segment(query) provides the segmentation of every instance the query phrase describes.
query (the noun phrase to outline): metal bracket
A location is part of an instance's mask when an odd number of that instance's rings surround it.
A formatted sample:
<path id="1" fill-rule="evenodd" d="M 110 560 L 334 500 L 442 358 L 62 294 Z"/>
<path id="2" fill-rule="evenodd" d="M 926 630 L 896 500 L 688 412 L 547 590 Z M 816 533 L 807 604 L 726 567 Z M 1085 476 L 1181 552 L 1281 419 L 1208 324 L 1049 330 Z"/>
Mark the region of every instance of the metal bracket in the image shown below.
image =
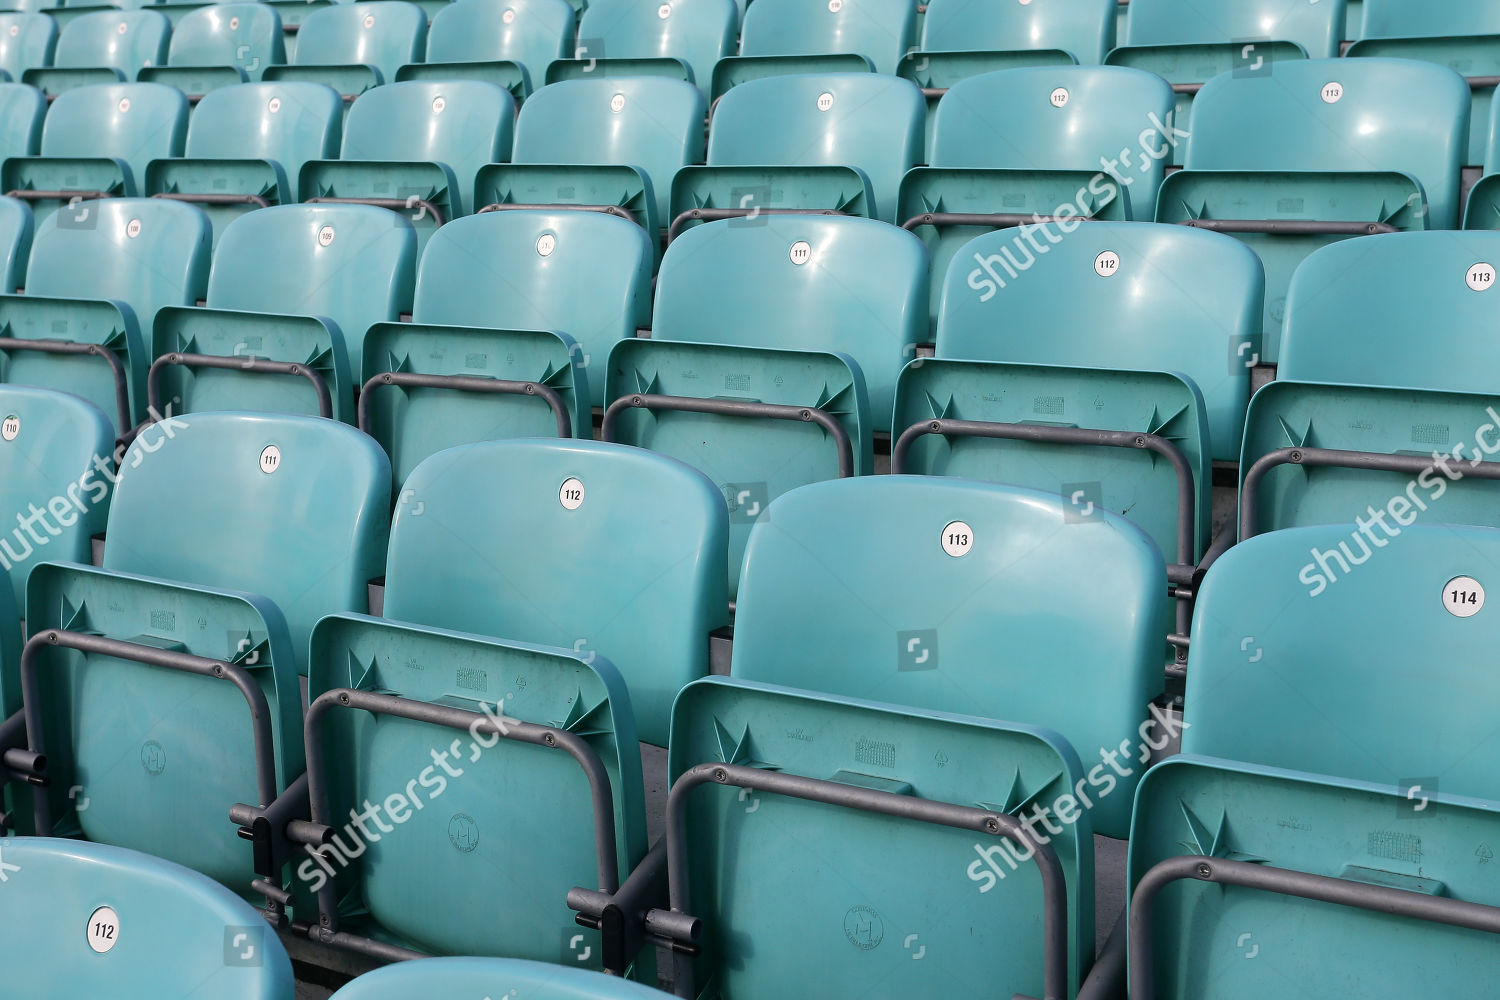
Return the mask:
<path id="1" fill-rule="evenodd" d="M 602 966 L 607 973 L 623 976 L 647 940 L 647 915 L 667 904 L 666 840 L 662 837 L 631 873 L 617 892 L 612 894 L 576 887 L 567 894 L 567 905 L 577 912 L 575 919 L 579 925 L 602 931 Z"/>
<path id="2" fill-rule="evenodd" d="M 6 196 L 28 201 L 51 200 L 59 200 L 64 202 L 98 200 L 117 197 L 118 195 L 103 191 L 24 189 L 14 189 L 5 192 Z M 46 95 L 49 104 L 57 95 Z"/>
<path id="3" fill-rule="evenodd" d="M 330 419 L 333 415 L 331 395 L 324 377 L 309 365 L 248 357 L 234 357 L 175 352 L 158 357 L 150 366 L 147 383 L 150 414 L 161 413 L 160 383 L 162 371 L 169 366 L 234 370 L 260 374 L 296 375 L 306 378 L 312 385 L 318 397 L 319 416 Z"/>
<path id="4" fill-rule="evenodd" d="M 641 224 L 635 214 L 628 209 L 616 205 L 594 204 L 573 204 L 563 203 L 549 204 L 491 203 L 478 209 L 474 214 L 483 214 L 491 212 L 535 210 L 548 211 L 588 211 L 617 216 L 633 223 Z"/>
<path id="5" fill-rule="evenodd" d="M 115 352 L 101 345 L 62 341 L 7 338 L 0 338 L 0 350 L 21 350 L 66 355 L 95 355 L 107 364 L 111 370 L 115 386 L 118 426 L 121 434 L 127 433 L 134 423 L 130 415 L 128 382 L 124 366 Z"/>
<path id="6" fill-rule="evenodd" d="M 370 433 L 370 409 L 374 389 L 384 385 L 395 386 L 448 389 L 456 391 L 535 396 L 546 402 L 556 418 L 558 438 L 572 437 L 571 419 L 560 395 L 552 388 L 537 382 L 499 379 L 474 376 L 420 374 L 407 372 L 383 372 L 370 377 L 362 388 L 358 404 L 357 423 L 361 430 Z"/>
<path id="7" fill-rule="evenodd" d="M 199 204 L 223 205 L 249 204 L 261 208 L 269 207 L 271 203 L 259 195 L 245 194 L 179 192 L 162 192 L 153 194 L 149 197 Z"/>
<path id="8" fill-rule="evenodd" d="M 1355 236 L 1393 233 L 1401 231 L 1396 227 L 1383 222 L 1343 221 L 1212 219 L 1200 218 L 1180 221 L 1179 225 L 1228 234 L 1238 233 L 1276 235 L 1334 235 Z"/>
<path id="9" fill-rule="evenodd" d="M 1090 216 L 1067 216 L 1009 213 L 968 213 L 934 212 L 914 216 L 902 222 L 901 228 L 911 231 L 924 226 L 942 227 L 953 226 L 985 226 L 997 229 L 1012 228 L 1032 224 L 1095 221 Z"/>
<path id="10" fill-rule="evenodd" d="M 668 245 L 679 236 L 688 222 L 707 222 L 741 218 L 752 218 L 770 215 L 799 215 L 844 216 L 848 213 L 833 209 L 811 208 L 697 208 L 684 211 L 678 214 L 669 226 L 666 233 L 666 244 Z"/>
<path id="11" fill-rule="evenodd" d="M 436 226 L 443 226 L 446 220 L 441 211 L 431 201 L 413 196 L 408 198 L 388 198 L 366 197 L 353 198 L 333 197 L 312 197 L 304 199 L 304 203 L 349 204 L 367 205 L 384 208 L 400 212 L 419 207 L 431 218 Z M 346 100 L 351 101 L 358 95 L 345 95 Z"/>

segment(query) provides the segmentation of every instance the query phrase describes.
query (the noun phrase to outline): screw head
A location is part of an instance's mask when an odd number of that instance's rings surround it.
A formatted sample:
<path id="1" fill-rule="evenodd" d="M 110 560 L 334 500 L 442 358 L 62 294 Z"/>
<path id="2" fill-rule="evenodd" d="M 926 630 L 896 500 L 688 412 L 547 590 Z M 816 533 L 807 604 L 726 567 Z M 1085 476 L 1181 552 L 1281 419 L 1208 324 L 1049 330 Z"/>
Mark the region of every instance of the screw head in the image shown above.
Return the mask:
<path id="1" fill-rule="evenodd" d="M 1212 868 L 1207 864 L 1199 864 L 1196 868 L 1196 875 L 1200 878 L 1207 879 L 1212 876 Z"/>
<path id="2" fill-rule="evenodd" d="M 713 776 L 715 780 L 722 783 L 727 781 L 728 775 L 726 770 L 722 768 L 716 768 L 713 773 Z"/>

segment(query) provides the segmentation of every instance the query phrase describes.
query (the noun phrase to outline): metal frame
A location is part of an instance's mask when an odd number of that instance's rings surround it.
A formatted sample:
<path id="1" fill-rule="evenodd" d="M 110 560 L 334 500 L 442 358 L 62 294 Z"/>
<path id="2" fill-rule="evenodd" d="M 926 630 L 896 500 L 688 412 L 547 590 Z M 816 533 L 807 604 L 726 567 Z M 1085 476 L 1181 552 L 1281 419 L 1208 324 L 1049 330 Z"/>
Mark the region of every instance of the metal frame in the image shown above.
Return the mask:
<path id="1" fill-rule="evenodd" d="M 1200 219 L 1182 220 L 1177 224 L 1226 234 L 1307 235 L 1335 235 L 1354 236 L 1395 233 L 1401 231 L 1396 227 L 1384 222 L 1296 220 Z"/>
<path id="2" fill-rule="evenodd" d="M 333 418 L 333 407 L 330 391 L 323 376 L 309 365 L 249 357 L 208 355 L 192 353 L 172 352 L 157 358 L 150 366 L 147 382 L 148 405 L 152 414 L 161 412 L 160 382 L 162 371 L 169 366 L 234 370 L 263 374 L 295 375 L 306 378 L 312 385 L 317 395 L 319 415 L 325 418 Z"/>
<path id="3" fill-rule="evenodd" d="M 1068 216 L 1010 213 L 972 213 L 932 212 L 911 217 L 901 223 L 901 228 L 911 232 L 923 226 L 943 227 L 948 226 L 987 226 L 996 229 L 1004 229 L 1033 224 L 1095 221 L 1091 216 Z"/>
<path id="4" fill-rule="evenodd" d="M 1500 934 L 1500 907 L 1417 893 L 1411 891 L 1232 860 L 1191 855 L 1171 858 L 1154 865 L 1138 882 L 1131 900 L 1129 934 L 1129 993 L 1133 1000 L 1153 1000 L 1156 995 L 1152 932 L 1153 905 L 1159 892 L 1173 882 L 1190 879 L 1259 890 L 1496 934 Z"/>
<path id="5" fill-rule="evenodd" d="M 51 200 L 58 200 L 67 202 L 97 200 L 119 197 L 119 195 L 105 191 L 18 189 L 6 191 L 6 196 L 28 201 Z M 57 95 L 47 95 L 48 102 L 54 101 Z"/>
<path id="6" fill-rule="evenodd" d="M 770 215 L 798 215 L 847 216 L 848 213 L 836 209 L 816 208 L 758 208 L 699 208 L 682 211 L 673 219 L 666 232 L 666 244 L 668 245 L 680 235 L 688 222 L 708 222 L 740 218 L 753 218 Z"/>
<path id="7" fill-rule="evenodd" d="M 263 197 L 251 194 L 206 193 L 184 192 L 161 192 L 150 195 L 150 197 L 198 204 L 217 205 L 227 205 L 248 204 L 260 208 L 270 207 L 271 203 Z"/>
<path id="8" fill-rule="evenodd" d="M 1259 486 L 1272 469 L 1281 465 L 1291 464 L 1314 468 L 1329 467 L 1400 473 L 1415 476 L 1438 468 L 1428 457 L 1316 448 L 1284 448 L 1264 454 L 1254 462 L 1244 477 L 1240 492 L 1240 541 L 1258 534 Z M 1465 463 L 1461 466 L 1463 477 L 1496 480 L 1500 480 L 1500 462 Z"/>
<path id="9" fill-rule="evenodd" d="M 304 203 L 313 204 L 355 204 L 375 206 L 401 212 L 415 208 L 421 208 L 432 219 L 436 226 L 443 226 L 446 220 L 441 210 L 429 200 L 413 196 L 406 199 L 398 198 L 358 197 L 353 198 L 337 197 L 313 197 L 304 199 Z M 345 95 L 345 101 L 352 101 L 356 95 Z"/>
<path id="10" fill-rule="evenodd" d="M 697 955 L 702 922 L 685 911 L 689 903 L 686 815 L 688 797 L 699 785 L 712 784 L 744 788 L 913 821 L 1005 837 L 1022 849 L 1030 849 L 1041 876 L 1043 897 L 1044 1000 L 1064 1000 L 1068 990 L 1067 929 L 1067 896 L 1062 866 L 1050 845 L 1038 842 L 1022 823 L 1010 814 L 919 798 L 820 779 L 728 763 L 703 763 L 686 770 L 674 783 L 668 797 L 665 835 L 671 910 L 650 910 L 646 915 L 646 935 L 671 949 L 677 955 Z M 674 986 L 677 997 L 696 997 L 690 962 L 678 961 Z M 1030 1000 L 1018 994 L 1013 1000 Z"/>
<path id="11" fill-rule="evenodd" d="M 499 379 L 474 376 L 421 374 L 406 372 L 383 372 L 370 377 L 362 387 L 357 409 L 357 424 L 360 430 L 370 433 L 370 408 L 374 390 L 381 386 L 392 386 L 449 389 L 457 391 L 512 395 L 536 396 L 546 402 L 551 409 L 556 420 L 558 438 L 572 438 L 571 419 L 560 395 L 552 388 L 537 382 Z"/>
<path id="12" fill-rule="evenodd" d="M 561 750 L 575 759 L 588 779 L 592 798 L 600 893 L 614 894 L 619 886 L 613 795 L 607 771 L 597 753 L 579 736 L 566 730 L 505 718 L 499 721 L 483 713 L 349 688 L 336 688 L 319 695 L 307 709 L 305 723 L 307 792 L 311 821 L 289 823 L 285 833 L 288 842 L 317 849 L 332 840 L 328 799 L 322 728 L 323 717 L 336 708 L 360 710 L 478 734 L 482 732 L 527 744 Z M 338 929 L 338 897 L 334 879 L 328 879 L 318 892 L 319 925 L 294 928 L 314 940 L 389 961 L 428 957 L 420 953 Z M 243 809 L 237 815 L 250 815 Z"/>
<path id="13" fill-rule="evenodd" d="M 547 203 L 530 204 L 526 203 L 491 203 L 476 210 L 474 215 L 500 211 L 588 211 L 617 216 L 638 225 L 644 225 L 632 211 L 621 206 L 602 204 L 583 204 Z"/>
<path id="14" fill-rule="evenodd" d="M 130 414 L 128 379 L 124 366 L 115 352 L 102 345 L 63 341 L 8 338 L 0 338 L 0 350 L 21 350 L 66 355 L 92 355 L 100 357 L 110 368 L 114 380 L 119 430 L 121 434 L 126 434 L 134 424 Z"/>

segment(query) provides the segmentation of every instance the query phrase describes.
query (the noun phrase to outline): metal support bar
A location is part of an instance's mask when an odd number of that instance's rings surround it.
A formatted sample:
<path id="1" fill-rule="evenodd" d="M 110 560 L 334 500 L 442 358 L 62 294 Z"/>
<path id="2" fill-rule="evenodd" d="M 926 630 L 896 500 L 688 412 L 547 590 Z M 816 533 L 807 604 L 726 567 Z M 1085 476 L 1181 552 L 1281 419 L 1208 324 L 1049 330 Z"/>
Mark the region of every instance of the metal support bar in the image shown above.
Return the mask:
<path id="1" fill-rule="evenodd" d="M 419 208 L 429 215 L 437 226 L 443 226 L 446 220 L 441 211 L 431 201 L 413 196 L 404 199 L 397 198 L 361 197 L 355 198 L 333 197 L 313 197 L 304 199 L 304 203 L 354 204 L 369 205 L 398 211 L 404 211 L 415 208 Z M 345 95 L 345 100 L 352 101 L 357 95 Z"/>
<path id="2" fill-rule="evenodd" d="M 1126 1000 L 1127 954 L 1129 910 L 1128 905 L 1122 911 L 1094 964 L 1074 1000 Z"/>
<path id="3" fill-rule="evenodd" d="M 578 913 L 575 918 L 577 924 L 602 931 L 603 970 L 623 977 L 647 938 L 646 918 L 648 913 L 667 904 L 666 841 L 662 837 L 635 868 L 617 892 L 612 894 L 576 887 L 568 893 L 567 904 Z"/>
<path id="4" fill-rule="evenodd" d="M 683 211 L 674 218 L 666 231 L 666 242 L 668 246 L 676 238 L 690 221 L 706 222 L 740 218 L 752 218 L 771 215 L 801 215 L 846 216 L 847 213 L 834 209 L 804 208 L 771 208 L 753 207 L 751 208 L 699 208 Z"/>
<path id="5" fill-rule="evenodd" d="M 100 345 L 63 341 L 6 338 L 0 338 L 0 350 L 19 350 L 66 355 L 90 355 L 98 357 L 106 363 L 111 370 L 115 388 L 118 426 L 121 433 L 127 432 L 134 424 L 130 414 L 128 382 L 124 366 L 114 351 Z"/>
<path id="6" fill-rule="evenodd" d="M 206 368 L 243 371 L 251 373 L 301 376 L 311 383 L 317 395 L 319 414 L 326 419 L 334 416 L 331 394 L 323 375 L 308 365 L 242 356 L 224 356 L 174 352 L 163 355 L 153 362 L 148 373 L 148 402 L 152 415 L 161 412 L 160 383 L 162 372 L 167 366 L 182 366 L 190 368 Z"/>
<path id="7" fill-rule="evenodd" d="M 279 885 L 281 868 L 293 857 L 293 840 L 287 835 L 291 824 L 301 820 L 305 826 L 310 816 L 306 773 L 300 776 L 268 805 L 257 807 L 241 803 L 232 806 L 229 813 L 231 821 L 239 825 L 239 837 L 252 841 L 255 872 L 274 885 Z"/>
<path id="8" fill-rule="evenodd" d="M 1177 94 L 1186 94 L 1195 95 L 1201 90 L 1204 84 L 1200 82 L 1195 83 L 1175 83 L 1171 84 L 1173 92 Z"/>
<path id="9" fill-rule="evenodd" d="M 1466 77 L 1466 81 L 1472 90 L 1476 90 L 1496 87 L 1500 87 L 1500 76 L 1474 76 Z"/>
<path id="10" fill-rule="evenodd" d="M 540 210 L 590 211 L 617 216 L 633 223 L 641 224 L 635 214 L 623 206 L 599 204 L 555 204 L 491 203 L 478 209 L 474 214 L 481 214 L 499 211 Z"/>
<path id="11" fill-rule="evenodd" d="M 1071 221 L 1076 222 L 1093 221 L 1091 216 L 1067 216 L 1013 213 L 970 213 L 932 212 L 914 216 L 902 222 L 902 228 L 911 231 L 923 226 L 983 226 L 999 229 L 1018 227 L 1024 225 Z"/>
<path id="12" fill-rule="evenodd" d="M 28 201 L 57 200 L 68 202 L 96 200 L 111 198 L 117 196 L 108 192 L 96 190 L 89 191 L 71 190 L 15 189 L 6 192 L 6 196 Z M 56 95 L 48 95 L 49 102 L 55 99 Z"/>
<path id="13" fill-rule="evenodd" d="M 251 194 L 205 193 L 197 192 L 163 192 L 153 194 L 149 197 L 197 204 L 220 205 L 250 204 L 260 208 L 269 207 L 271 203 L 263 197 Z"/>
<path id="14" fill-rule="evenodd" d="M 1228 234 L 1236 233 L 1278 235 L 1337 235 L 1352 236 L 1394 233 L 1400 230 L 1386 222 L 1295 220 L 1199 219 L 1183 220 L 1180 225 Z"/>
<path id="15" fill-rule="evenodd" d="M 1389 454 L 1314 448 L 1285 448 L 1267 453 L 1255 461 L 1244 478 L 1240 500 L 1240 541 L 1258 534 L 1259 486 L 1273 468 L 1285 464 L 1294 464 L 1306 467 L 1332 467 L 1398 473 L 1417 476 L 1437 468 L 1433 460 L 1425 456 Z M 1462 476 L 1490 480 L 1500 479 L 1500 462 L 1464 462 L 1459 465 Z"/>
<path id="16" fill-rule="evenodd" d="M 714 783 L 870 812 L 899 819 L 950 827 L 1006 838 L 1031 855 L 1040 872 L 1043 896 L 1044 974 L 1044 1000 L 1064 1000 L 1068 985 L 1068 933 L 1066 884 L 1060 862 L 1049 844 L 1040 843 L 1014 815 L 919 798 L 826 780 L 728 763 L 695 765 L 678 778 L 669 792 L 666 820 L 670 913 L 652 912 L 658 921 L 675 917 L 676 933 L 669 921 L 664 929 L 671 935 L 665 943 L 692 946 L 698 937 L 699 922 L 685 912 L 690 903 L 687 850 L 687 805 L 690 794 L 701 785 Z M 679 975 L 675 988 L 678 997 L 697 996 L 690 976 Z"/>
<path id="17" fill-rule="evenodd" d="M 447 389 L 458 391 L 535 396 L 546 402 L 553 412 L 556 421 L 558 438 L 572 437 L 571 419 L 560 395 L 552 388 L 537 382 L 499 379 L 473 376 L 420 374 L 407 372 L 382 372 L 365 381 L 358 404 L 358 427 L 366 433 L 370 432 L 370 409 L 374 390 L 382 385 Z"/>
<path id="18" fill-rule="evenodd" d="M 294 932 L 325 945 L 358 953 L 389 963 L 429 958 L 430 955 L 362 936 L 340 931 L 325 933 L 311 925 L 305 925 L 299 922 L 293 925 Z"/>
<path id="19" fill-rule="evenodd" d="M 655 394 L 632 394 L 615 399 L 604 411 L 600 432 L 600 440 L 613 443 L 615 426 L 621 413 L 631 408 L 693 412 L 727 416 L 809 422 L 816 423 L 834 439 L 838 455 L 839 478 L 848 478 L 854 476 L 854 459 L 851 440 L 845 428 L 827 412 L 819 408 L 717 398 L 700 398 Z"/>
<path id="20" fill-rule="evenodd" d="M 1155 993 L 1153 906 L 1160 891 L 1173 882 L 1190 879 L 1275 893 L 1500 935 L 1500 907 L 1436 896 L 1333 877 L 1316 875 L 1264 865 L 1202 856 L 1178 856 L 1158 863 L 1139 880 L 1131 901 L 1129 935 L 1129 993 L 1132 1000 L 1153 1000 Z"/>
<path id="21" fill-rule="evenodd" d="M 0 723 L 0 783 L 10 780 L 19 781 L 34 785 L 46 785 L 46 759 L 44 755 L 34 753 L 28 749 L 24 712 L 22 708 Z M 0 829 L 4 829 L 5 824 L 0 822 Z"/>

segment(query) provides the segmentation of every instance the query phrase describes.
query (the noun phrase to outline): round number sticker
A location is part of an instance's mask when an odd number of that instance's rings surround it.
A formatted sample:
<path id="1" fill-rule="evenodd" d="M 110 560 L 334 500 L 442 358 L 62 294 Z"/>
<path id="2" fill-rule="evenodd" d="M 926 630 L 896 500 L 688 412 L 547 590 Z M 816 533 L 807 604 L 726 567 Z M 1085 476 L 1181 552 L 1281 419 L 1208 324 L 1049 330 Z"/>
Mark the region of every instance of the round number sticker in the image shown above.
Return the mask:
<path id="1" fill-rule="evenodd" d="M 539 237 L 536 244 L 536 250 L 540 257 L 548 257 L 555 251 L 555 236 L 549 233 Z"/>
<path id="2" fill-rule="evenodd" d="M 278 113 L 282 105 L 282 100 L 278 97 L 274 97 L 269 100 L 267 107 L 270 113 L 274 114 Z"/>
<path id="3" fill-rule="evenodd" d="M 837 13 L 843 8 L 843 0 L 829 0 L 828 5 L 829 12 Z"/>
<path id="4" fill-rule="evenodd" d="M 1475 264 L 1469 268 L 1466 274 L 1466 283 L 1473 291 L 1484 291 L 1490 289 L 1494 284 L 1496 273 L 1495 268 L 1488 263 L 1481 262 Z"/>
<path id="5" fill-rule="evenodd" d="M 663 3 L 658 7 L 657 14 L 660 19 L 668 19 L 671 13 L 671 8 L 670 4 Z"/>
<path id="6" fill-rule="evenodd" d="M 570 477 L 561 485 L 559 492 L 559 501 L 564 508 L 571 511 L 577 509 L 583 504 L 585 496 L 585 487 L 579 479 Z"/>
<path id="7" fill-rule="evenodd" d="M 118 914 L 109 906 L 100 906 L 90 915 L 86 932 L 88 945 L 94 952 L 102 954 L 109 952 L 115 945 L 118 939 L 119 925 Z"/>
<path id="8" fill-rule="evenodd" d="M 1066 88 L 1058 87 L 1051 92 L 1049 96 L 1049 100 L 1052 106 L 1056 108 L 1062 108 L 1067 105 L 1070 99 L 1070 93 Z"/>
<path id="9" fill-rule="evenodd" d="M 1094 269 L 1099 276 L 1108 277 L 1115 275 L 1118 271 L 1120 260 L 1116 252 L 1107 250 L 1097 255 L 1094 264 Z"/>
<path id="10" fill-rule="evenodd" d="M 128 238 L 134 239 L 138 237 L 141 231 L 141 223 L 139 219 L 132 219 L 127 222 L 125 231 Z"/>
<path id="11" fill-rule="evenodd" d="M 806 263 L 810 258 L 810 244 L 805 241 L 797 241 L 791 246 L 789 255 L 791 262 L 796 265 L 801 265 Z"/>
<path id="12" fill-rule="evenodd" d="M 1485 601 L 1485 592 L 1483 586 L 1476 580 L 1467 576 L 1461 576 L 1449 581 L 1444 587 L 1442 596 L 1443 604 L 1447 611 L 1457 617 L 1464 618 L 1472 617 L 1482 609 Z"/>
<path id="13" fill-rule="evenodd" d="M 19 34 L 19 25 L 12 24 L 9 29 L 9 33 L 11 37 L 17 37 Z"/>
<path id="14" fill-rule="evenodd" d="M 502 14 L 502 22 L 506 24 L 511 24 L 514 22 L 516 15 L 515 10 L 511 8 L 507 8 Z"/>
<path id="15" fill-rule="evenodd" d="M 817 99 L 816 106 L 820 112 L 828 112 L 832 107 L 834 103 L 834 96 L 829 92 L 824 92 L 819 95 Z"/>
<path id="16" fill-rule="evenodd" d="M 371 14 L 367 14 L 363 20 L 363 24 L 366 29 L 372 28 L 375 22 L 375 17 Z"/>
<path id="17" fill-rule="evenodd" d="M 121 35 L 127 34 L 128 26 L 126 22 L 120 22 L 117 26 L 117 33 Z"/>
<path id="18" fill-rule="evenodd" d="M 324 247 L 331 245 L 335 236 L 334 227 L 326 225 L 320 228 L 317 238 L 320 245 Z"/>
<path id="19" fill-rule="evenodd" d="M 949 523 L 943 528 L 941 542 L 943 550 L 952 557 L 960 557 L 966 555 L 971 549 L 973 545 L 973 533 L 971 527 L 964 521 L 954 521 Z"/>
<path id="20" fill-rule="evenodd" d="M 439 96 L 434 98 L 431 105 L 434 114 L 441 114 L 444 110 L 446 106 L 445 99 L 441 96 Z"/>
<path id="21" fill-rule="evenodd" d="M 128 98 L 121 98 L 118 103 L 117 106 L 118 111 L 122 114 L 129 112 L 131 105 L 130 99 Z"/>
<path id="22" fill-rule="evenodd" d="M 259 467 L 263 473 L 272 474 L 278 470 L 281 459 L 281 454 L 278 447 L 274 445 L 268 445 L 261 451 L 259 459 Z"/>
<path id="23" fill-rule="evenodd" d="M 14 441 L 19 434 L 20 424 L 18 416 L 13 414 L 7 416 L 2 420 L 0 420 L 0 438 L 7 442 Z"/>
<path id="24" fill-rule="evenodd" d="M 1324 102 L 1328 104 L 1333 104 L 1338 102 L 1342 97 L 1344 93 L 1344 89 L 1341 83 L 1335 82 L 1329 82 L 1324 85 L 1321 91 L 1321 97 Z"/>
<path id="25" fill-rule="evenodd" d="M 621 112 L 626 104 L 624 94 L 617 93 L 611 98 L 610 105 L 612 112 L 617 113 Z"/>
<path id="26" fill-rule="evenodd" d="M 232 30 L 237 30 L 239 26 L 239 21 L 238 17 L 232 17 L 229 22 L 229 28 Z"/>

